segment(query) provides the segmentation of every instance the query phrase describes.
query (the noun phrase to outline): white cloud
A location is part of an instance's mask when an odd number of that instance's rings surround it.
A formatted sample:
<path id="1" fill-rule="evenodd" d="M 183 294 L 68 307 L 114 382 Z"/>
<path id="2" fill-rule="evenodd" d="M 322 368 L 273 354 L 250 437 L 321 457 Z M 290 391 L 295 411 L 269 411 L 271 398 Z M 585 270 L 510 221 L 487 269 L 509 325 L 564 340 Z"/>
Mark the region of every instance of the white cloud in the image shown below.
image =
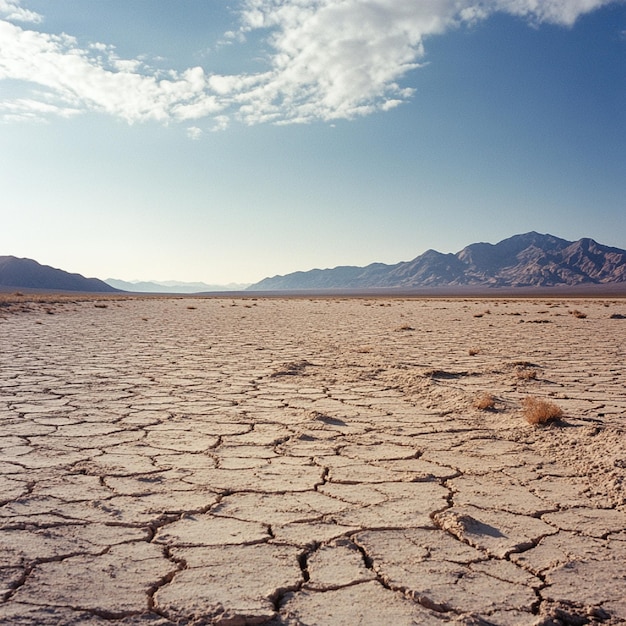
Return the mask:
<path id="1" fill-rule="evenodd" d="M 497 10 L 529 18 L 533 21 L 539 23 L 547 22 L 571 27 L 579 17 L 584 14 L 613 3 L 615 0 L 498 0 L 494 3 Z"/>
<path id="2" fill-rule="evenodd" d="M 46 103 L 43 99 L 46 96 L 42 96 L 42 100 L 37 100 L 20 98 L 7 102 L 0 102 L 0 117 L 4 122 L 17 121 L 44 121 L 51 117 L 59 117 L 68 118 L 78 115 L 82 112 L 78 109 L 67 107 L 59 107 L 53 104 Z"/>
<path id="3" fill-rule="evenodd" d="M 42 16 L 21 6 L 20 0 L 0 0 L 0 79 L 14 79 L 34 87 L 29 99 L 0 105 L 0 113 L 14 120 L 20 107 L 31 107 L 29 117 L 74 114 L 78 111 L 97 111 L 132 122 L 152 120 L 163 122 L 207 120 L 207 129 L 223 129 L 231 118 L 248 123 L 301 123 L 317 120 L 348 119 L 394 108 L 412 96 L 412 91 L 401 84 L 404 77 L 422 63 L 425 39 L 465 25 L 476 23 L 499 11 L 519 16 L 535 24 L 552 23 L 570 27 L 580 16 L 617 0 L 240 0 L 241 30 L 225 32 L 223 41 L 241 42 L 256 29 L 266 38 L 265 70 L 256 74 L 212 75 L 200 67 L 164 74 L 150 68 L 143 59 L 120 59 L 113 45 L 95 42 L 82 49 L 74 38 L 65 34 L 54 35 L 20 27 L 12 22 L 40 23 Z M 41 110 L 24 103 L 36 101 L 44 87 L 45 98 Z"/>
<path id="4" fill-rule="evenodd" d="M 164 121 L 194 118 L 193 108 L 198 107 L 197 118 L 220 110 L 224 105 L 212 103 L 205 91 L 206 81 L 202 68 L 191 68 L 180 74 L 173 72 L 169 79 L 160 79 L 155 75 L 142 74 L 138 71 L 141 65 L 140 61 L 124 61 L 119 59 L 107 48 L 96 46 L 97 55 L 79 48 L 75 39 L 67 35 L 51 35 L 21 28 L 6 21 L 0 21 L 0 79 L 8 78 L 27 82 L 47 89 L 56 96 L 56 105 L 60 108 L 91 110 L 107 113 L 130 122 L 153 120 Z"/>
<path id="5" fill-rule="evenodd" d="M 20 6 L 20 0 L 0 0 L 0 19 L 5 19 L 13 21 L 37 23 L 41 23 L 43 19 L 41 15 L 33 11 L 25 9 Z"/>
<path id="6" fill-rule="evenodd" d="M 229 127 L 230 122 L 229 117 L 225 115 L 219 115 L 214 118 L 214 124 L 210 130 L 215 132 L 224 130 Z"/>
<path id="7" fill-rule="evenodd" d="M 190 139 L 195 140 L 199 140 L 204 132 L 200 128 L 195 126 L 192 126 L 187 128 L 187 135 Z"/>

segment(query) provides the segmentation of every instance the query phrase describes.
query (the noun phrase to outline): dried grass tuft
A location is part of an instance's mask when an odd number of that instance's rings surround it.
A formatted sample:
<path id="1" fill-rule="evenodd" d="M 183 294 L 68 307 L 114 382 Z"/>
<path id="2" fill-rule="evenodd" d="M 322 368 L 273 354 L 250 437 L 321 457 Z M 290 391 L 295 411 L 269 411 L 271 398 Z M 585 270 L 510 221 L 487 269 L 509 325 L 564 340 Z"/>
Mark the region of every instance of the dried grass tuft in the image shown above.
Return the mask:
<path id="1" fill-rule="evenodd" d="M 474 399 L 473 405 L 476 409 L 483 410 L 494 410 L 496 403 L 496 397 L 489 393 L 485 392 Z"/>
<path id="2" fill-rule="evenodd" d="M 524 416 L 527 422 L 532 425 L 540 425 L 545 424 L 551 421 L 558 421 L 563 415 L 563 409 L 554 403 L 534 397 L 526 397 L 522 403 Z"/>
<path id="3" fill-rule="evenodd" d="M 518 380 L 535 380 L 537 377 L 537 370 L 526 367 L 517 367 L 515 370 L 515 375 Z"/>
<path id="4" fill-rule="evenodd" d="M 287 376 L 291 376 L 302 375 L 306 367 L 313 365 L 305 359 L 300 361 L 295 361 L 286 363 L 276 369 L 271 375 L 271 377 Z"/>

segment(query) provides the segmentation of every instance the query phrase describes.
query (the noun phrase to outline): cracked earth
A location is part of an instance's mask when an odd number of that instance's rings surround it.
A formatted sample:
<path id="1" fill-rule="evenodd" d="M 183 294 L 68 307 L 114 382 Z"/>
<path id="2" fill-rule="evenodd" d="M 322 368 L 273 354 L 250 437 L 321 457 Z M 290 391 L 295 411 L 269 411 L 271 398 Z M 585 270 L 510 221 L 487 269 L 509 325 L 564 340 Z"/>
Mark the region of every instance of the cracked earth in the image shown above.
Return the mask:
<path id="1" fill-rule="evenodd" d="M 563 625 L 626 623 L 626 323 L 625 300 L 216 299 L 135 299 L 34 304 L 24 312 L 0 318 L 0 623 L 15 625 L 281 625 L 430 624 Z M 522 403 L 527 396 L 550 400 L 563 409 L 563 419 L 537 428 L 524 421 Z M 480 394 L 492 394 L 492 407 L 477 409 Z"/>

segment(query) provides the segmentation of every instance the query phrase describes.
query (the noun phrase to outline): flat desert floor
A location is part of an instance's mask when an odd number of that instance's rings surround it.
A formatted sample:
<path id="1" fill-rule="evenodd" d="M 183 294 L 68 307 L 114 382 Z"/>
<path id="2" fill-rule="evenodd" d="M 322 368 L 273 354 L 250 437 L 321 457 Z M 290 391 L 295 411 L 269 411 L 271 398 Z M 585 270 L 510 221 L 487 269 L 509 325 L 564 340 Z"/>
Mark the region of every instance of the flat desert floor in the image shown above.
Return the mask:
<path id="1" fill-rule="evenodd" d="M 31 304 L 28 312 L 0 316 L 0 624 L 165 626 L 193 624 L 348 625 L 566 625 L 626 624 L 626 300 L 538 299 L 222 298 L 114 299 Z M 547 400 L 563 409 L 562 419 L 535 426 L 525 421 L 525 399 Z"/>

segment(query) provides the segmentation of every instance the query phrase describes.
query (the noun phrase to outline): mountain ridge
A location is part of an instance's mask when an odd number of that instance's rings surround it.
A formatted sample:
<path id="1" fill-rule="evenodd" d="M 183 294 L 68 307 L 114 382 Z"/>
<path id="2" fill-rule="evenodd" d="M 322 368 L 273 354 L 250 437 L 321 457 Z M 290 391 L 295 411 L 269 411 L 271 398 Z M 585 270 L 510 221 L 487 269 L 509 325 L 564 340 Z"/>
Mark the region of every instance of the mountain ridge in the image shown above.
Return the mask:
<path id="1" fill-rule="evenodd" d="M 221 291 L 240 291 L 247 288 L 250 284 L 239 284 L 215 285 L 199 282 L 167 281 L 126 281 L 119 279 L 107 278 L 104 282 L 115 288 L 130 292 L 139 293 L 163 293 L 196 294 L 204 292 Z"/>
<path id="2" fill-rule="evenodd" d="M 0 287 L 7 288 L 14 288 L 57 291 L 67 291 L 105 293 L 119 293 L 119 290 L 96 278 L 87 278 L 77 273 L 71 273 L 47 265 L 43 265 L 32 259 L 15 257 L 16 256 L 0 256 Z"/>
<path id="3" fill-rule="evenodd" d="M 219 286 L 219 291 L 260 291 L 354 290 L 389 289 L 410 291 L 436 289 L 546 288 L 557 287 L 561 288 L 626 285 L 626 250 L 603 245 L 586 236 L 573 242 L 551 235 L 532 232 L 510 237 L 495 244 L 480 242 L 471 244 L 456 253 L 443 253 L 430 249 L 411 260 L 394 264 L 372 263 L 366 266 L 343 266 L 327 269 L 314 269 L 270 277 L 242 289 L 243 285 Z M 103 281 L 43 265 L 31 259 L 0 255 L 0 288 L 111 293 L 127 291 L 117 287 L 114 280 Z M 162 293 L 176 293 L 178 288 L 188 293 L 208 292 L 203 283 L 168 282 L 124 283 L 136 287 L 128 291 L 138 292 L 155 288 Z"/>
<path id="4" fill-rule="evenodd" d="M 251 291 L 267 291 L 322 289 L 415 289 L 451 287 L 485 287 L 502 288 L 598 285 L 626 282 L 626 250 L 602 245 L 587 237 L 572 242 L 552 235 L 532 232 L 511 236 L 495 244 L 480 242 L 468 245 L 457 253 L 443 253 L 430 249 L 412 260 L 391 265 L 374 263 L 364 267 L 350 266 L 296 272 L 266 278 L 247 288 Z"/>

